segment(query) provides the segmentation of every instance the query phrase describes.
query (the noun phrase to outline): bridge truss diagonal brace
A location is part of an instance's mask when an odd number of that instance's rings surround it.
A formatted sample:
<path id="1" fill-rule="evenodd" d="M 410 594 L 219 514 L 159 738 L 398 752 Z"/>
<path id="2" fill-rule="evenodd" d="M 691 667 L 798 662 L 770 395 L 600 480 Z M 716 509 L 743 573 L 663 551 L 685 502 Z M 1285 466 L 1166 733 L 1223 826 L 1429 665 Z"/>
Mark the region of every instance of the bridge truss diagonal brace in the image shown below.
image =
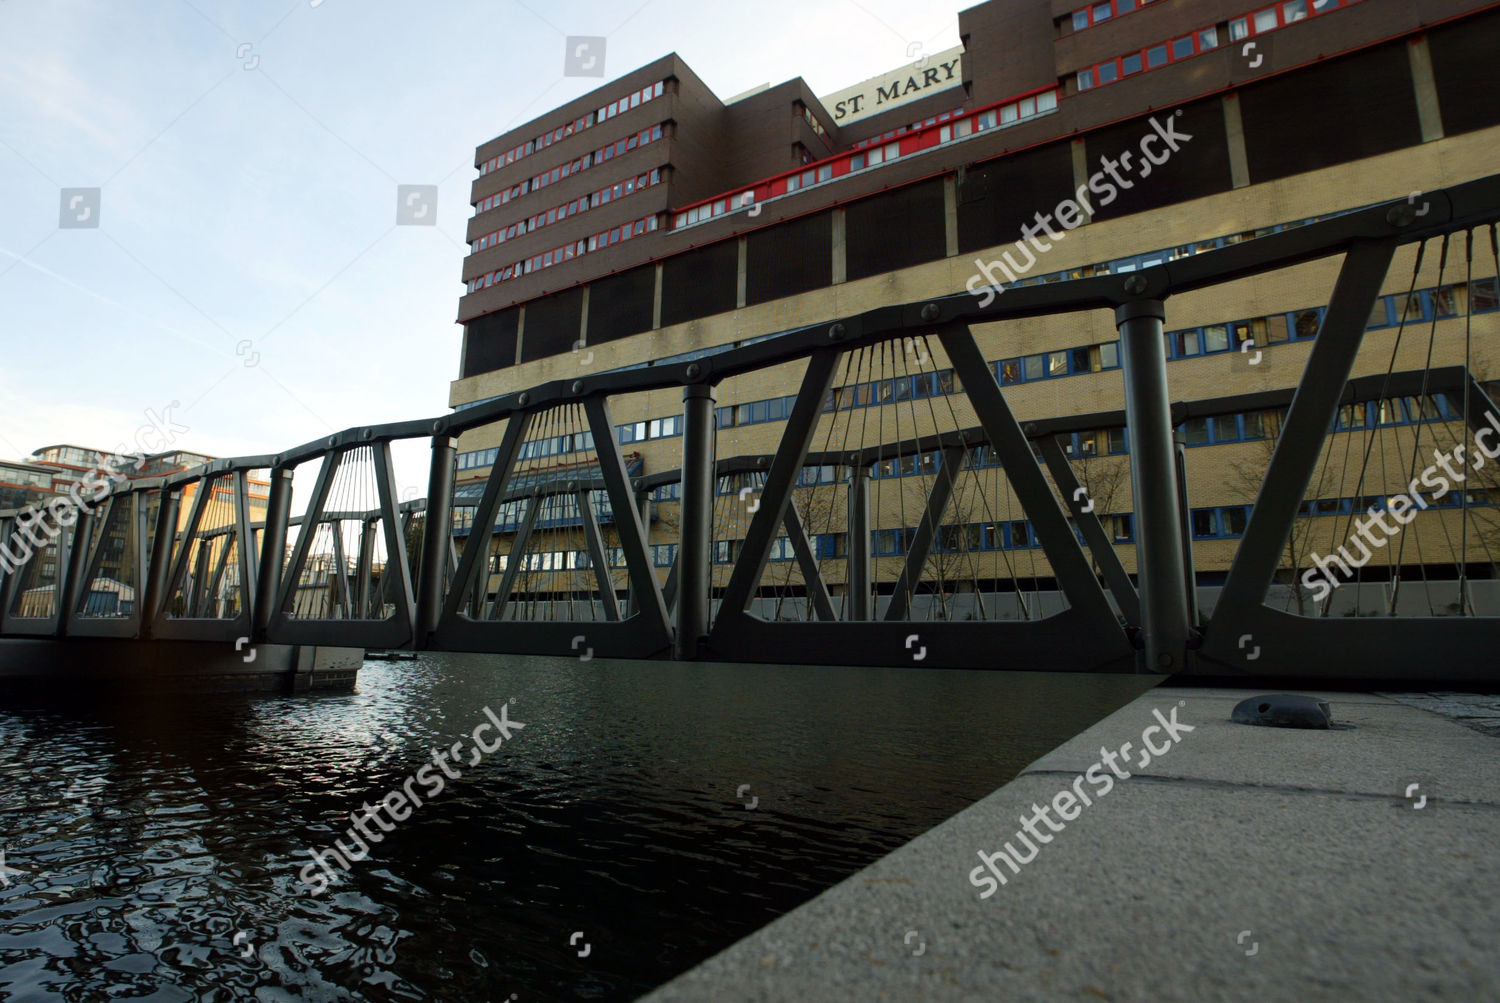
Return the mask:
<path id="1" fill-rule="evenodd" d="M 920 583 L 922 571 L 927 562 L 939 529 L 946 514 L 966 451 L 966 447 L 959 446 L 943 449 L 939 468 L 903 567 L 894 589 L 885 618 L 889 621 L 905 620 L 909 614 L 910 596 Z"/>
<path id="2" fill-rule="evenodd" d="M 584 409 L 594 440 L 600 467 L 631 585 L 638 597 L 637 614 L 649 636 L 658 638 L 663 648 L 673 644 L 673 630 L 661 588 L 656 580 L 647 545 L 647 533 L 642 521 L 619 442 L 605 398 L 595 395 L 584 401 Z"/>
<path id="3" fill-rule="evenodd" d="M 592 503 L 592 491 L 587 488 L 577 491 L 575 496 L 582 522 L 588 554 L 606 621 L 615 622 L 620 620 L 620 612 L 608 562 L 598 518 Z"/>
<path id="4" fill-rule="evenodd" d="M 784 522 L 787 535 L 802 574 L 813 610 L 818 620 L 830 622 L 837 620 L 830 594 L 811 546 L 795 499 L 789 499 Z"/>
<path id="5" fill-rule="evenodd" d="M 485 588 L 488 574 L 488 555 L 497 509 L 513 474 L 522 444 L 534 416 L 529 412 L 516 412 L 510 416 L 481 501 L 474 515 L 469 536 L 463 551 L 451 590 L 443 607 L 440 625 L 457 617 L 467 597 L 471 601 L 470 618 L 477 619 L 482 611 Z M 480 593 L 476 598 L 471 598 L 476 590 Z"/>
<path id="6" fill-rule="evenodd" d="M 500 620 L 525 560 L 526 553 L 543 501 L 539 496 L 527 500 L 525 513 L 520 522 L 507 555 L 506 566 L 493 603 L 486 610 L 484 606 L 484 589 L 476 589 L 470 605 L 471 617 L 477 619 Z"/>
<path id="7" fill-rule="evenodd" d="M 1127 644 L 1124 633 L 1050 486 L 1043 476 L 1030 445 L 1002 393 L 994 375 L 966 323 L 944 326 L 938 336 L 1000 461 L 1027 517 L 1031 520 L 1059 585 L 1071 605 L 1089 624 L 1098 624 L 1101 639 L 1108 637 Z"/>
<path id="8" fill-rule="evenodd" d="M 1141 622 L 1139 596 L 1123 566 L 1092 504 L 1061 448 L 1056 436 L 1044 436 L 1036 442 L 1056 485 L 1070 504 L 1076 524 L 1081 532 L 1117 606 L 1128 623 L 1139 626 Z"/>
<path id="9" fill-rule="evenodd" d="M 754 514 L 724 592 L 717 623 L 728 618 L 746 617 L 751 596 L 762 576 L 779 528 L 784 525 L 791 500 L 791 491 L 805 462 L 824 402 L 831 389 L 842 353 L 836 349 L 823 349 L 811 355 L 780 443 L 769 468 L 758 508 Z"/>
<path id="10" fill-rule="evenodd" d="M 1372 240 L 1357 242 L 1345 255 L 1330 301 L 1287 415 L 1247 525 L 1206 632 L 1203 657 L 1249 671 L 1237 643 L 1248 615 L 1263 605 L 1299 509 L 1348 382 L 1371 311 L 1397 246 L 1394 240 Z"/>

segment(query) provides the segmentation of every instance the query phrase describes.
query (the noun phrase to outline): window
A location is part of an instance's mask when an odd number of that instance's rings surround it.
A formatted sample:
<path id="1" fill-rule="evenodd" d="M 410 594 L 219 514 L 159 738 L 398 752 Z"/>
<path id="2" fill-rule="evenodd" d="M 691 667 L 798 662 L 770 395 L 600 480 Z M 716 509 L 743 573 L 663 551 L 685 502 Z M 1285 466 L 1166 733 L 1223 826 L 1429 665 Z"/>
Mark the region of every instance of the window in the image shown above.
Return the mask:
<path id="1" fill-rule="evenodd" d="M 1024 359 L 1025 373 L 1025 379 L 1030 380 L 1042 379 L 1045 375 L 1044 370 L 1044 356 L 1038 355 L 1033 356 L 1029 356 Z"/>
<path id="2" fill-rule="evenodd" d="M 1282 5 L 1282 17 L 1284 25 L 1305 19 L 1307 15 L 1306 0 L 1292 0 Z"/>
<path id="3" fill-rule="evenodd" d="M 1085 69 L 1078 72 L 1077 77 L 1077 85 L 1079 90 L 1091 89 L 1094 85 L 1093 73 L 1092 69 Z"/>
<path id="4" fill-rule="evenodd" d="M 1010 359 L 999 363 L 1001 384 L 1011 384 L 1021 382 L 1022 378 L 1021 366 L 1023 362 L 1019 359 Z"/>
<path id="5" fill-rule="evenodd" d="M 1187 357 L 1199 354 L 1200 345 L 1197 329 L 1174 332 L 1170 335 L 1173 354 L 1178 357 Z"/>
<path id="6" fill-rule="evenodd" d="M 1171 44 L 1171 54 L 1173 60 L 1186 58 L 1194 54 L 1193 39 L 1191 35 L 1174 40 Z"/>
<path id="7" fill-rule="evenodd" d="M 1140 53 L 1135 53 L 1125 56 L 1121 60 L 1121 71 L 1122 75 L 1130 75 L 1141 71 L 1142 67 L 1142 58 Z"/>
<path id="8" fill-rule="evenodd" d="M 1109 342 L 1099 346 L 1101 367 L 1106 369 L 1119 367 L 1119 342 Z"/>
<path id="9" fill-rule="evenodd" d="M 1434 315 L 1438 317 L 1449 317 L 1456 316 L 1454 287 L 1448 286 L 1431 290 L 1430 297 L 1433 308 Z"/>
<path id="10" fill-rule="evenodd" d="M 1195 538 L 1210 538 L 1217 535 L 1217 526 L 1216 511 L 1212 509 L 1196 509 L 1191 512 L 1193 534 Z"/>
<path id="11" fill-rule="evenodd" d="M 1320 314 L 1318 310 L 1307 310 L 1296 313 L 1294 318 L 1295 336 L 1299 340 L 1315 337 L 1320 323 Z"/>
<path id="12" fill-rule="evenodd" d="M 1112 61 L 1107 63 L 1101 64 L 1097 67 L 1098 73 L 1098 79 L 1100 84 L 1112 82 L 1117 79 L 1118 73 L 1116 63 Z"/>
<path id="13" fill-rule="evenodd" d="M 1479 280 L 1472 283 L 1470 287 L 1470 312 L 1475 313 L 1493 310 L 1500 308 L 1500 290 L 1497 290 L 1497 280 L 1492 278 L 1485 280 Z"/>
<path id="14" fill-rule="evenodd" d="M 1068 371 L 1067 362 L 1067 352 L 1052 352 L 1047 355 L 1047 376 L 1060 376 L 1067 375 Z"/>
<path id="15" fill-rule="evenodd" d="M 1210 441 L 1208 419 L 1204 418 L 1193 418 L 1185 421 L 1182 427 L 1186 436 L 1186 442 L 1189 446 L 1206 444 Z"/>
<path id="16" fill-rule="evenodd" d="M 1273 30 L 1278 26 L 1277 19 L 1277 13 L 1275 8 L 1269 8 L 1258 12 L 1254 16 L 1254 26 L 1257 33 Z"/>
<path id="17" fill-rule="evenodd" d="M 1227 351 L 1229 347 L 1227 330 L 1225 325 L 1211 325 L 1204 328 L 1204 352 L 1212 352 Z"/>
<path id="18" fill-rule="evenodd" d="M 1072 26 L 1075 31 L 1081 30 L 1089 26 L 1088 9 L 1072 12 Z"/>
<path id="19" fill-rule="evenodd" d="M 1092 22 L 1096 24 L 1108 19 L 1112 16 L 1111 4 L 1107 2 L 1095 5 L 1092 9 Z"/>
<path id="20" fill-rule="evenodd" d="M 1217 33 L 1216 27 L 1209 27 L 1201 30 L 1198 34 L 1200 51 L 1216 48 L 1218 44 Z"/>
<path id="21" fill-rule="evenodd" d="M 1168 61 L 1167 46 L 1163 44 L 1148 49 L 1146 55 L 1147 67 L 1153 69 L 1163 65 Z"/>
<path id="22" fill-rule="evenodd" d="M 1246 37 L 1249 33 L 1248 19 L 1242 17 L 1230 21 L 1229 26 L 1229 34 L 1231 42 L 1238 41 Z"/>

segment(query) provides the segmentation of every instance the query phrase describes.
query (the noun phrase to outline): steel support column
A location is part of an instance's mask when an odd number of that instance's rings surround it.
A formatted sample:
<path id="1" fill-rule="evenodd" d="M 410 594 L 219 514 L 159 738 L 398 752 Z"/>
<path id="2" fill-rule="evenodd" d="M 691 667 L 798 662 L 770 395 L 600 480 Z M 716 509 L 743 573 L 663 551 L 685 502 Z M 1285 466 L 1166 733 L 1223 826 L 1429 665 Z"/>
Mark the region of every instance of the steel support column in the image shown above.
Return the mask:
<path id="1" fill-rule="evenodd" d="M 445 434 L 433 437 L 421 557 L 417 586 L 418 594 L 413 635 L 415 648 L 425 648 L 442 615 L 444 589 L 449 573 L 450 552 L 454 549 L 452 537 L 452 504 L 455 492 L 457 437 Z M 480 531 L 476 526 L 471 528 L 471 533 Z"/>
<path id="2" fill-rule="evenodd" d="M 1185 560 L 1178 518 L 1180 501 L 1165 361 L 1164 308 L 1159 300 L 1130 301 L 1116 309 L 1116 323 L 1120 333 L 1127 425 L 1130 431 L 1130 460 L 1138 546 L 1138 570 L 1147 671 L 1175 672 L 1184 669 L 1190 617 L 1185 587 Z"/>
<path id="3" fill-rule="evenodd" d="M 265 517 L 253 607 L 253 631 L 256 641 L 263 641 L 277 603 L 288 531 L 292 499 L 292 484 L 294 473 L 293 469 L 274 469 L 270 474 L 271 483 Z M 178 494 L 164 490 L 161 516 L 158 520 L 155 552 L 161 550 L 164 532 L 168 543 L 165 555 L 169 556 L 175 529 Z M 153 618 L 161 612 L 157 607 L 169 597 L 158 595 L 158 601 L 147 614 Z M 157 558 L 153 556 L 153 580 L 157 572 Z M 165 501 L 170 496 L 170 507 Z"/>
<path id="4" fill-rule="evenodd" d="M 697 658 L 701 641 L 709 632 L 711 611 L 711 568 L 716 478 L 716 436 L 715 387 L 705 384 L 692 384 L 683 389 L 684 422 L 681 468 L 682 472 L 678 550 L 674 568 L 676 589 L 674 654 L 677 659 Z"/>
<path id="5" fill-rule="evenodd" d="M 870 493 L 872 468 L 868 466 L 851 466 L 848 494 L 848 566 L 845 620 L 867 622 L 872 619 L 871 578 L 872 556 Z"/>
<path id="6" fill-rule="evenodd" d="M 1188 606 L 1190 633 L 1202 639 L 1198 632 L 1200 616 L 1196 589 L 1197 585 L 1192 546 L 1189 499 L 1186 464 L 1186 434 L 1178 431 L 1174 436 L 1174 459 L 1177 472 L 1179 527 L 1184 564 L 1184 581 Z"/>

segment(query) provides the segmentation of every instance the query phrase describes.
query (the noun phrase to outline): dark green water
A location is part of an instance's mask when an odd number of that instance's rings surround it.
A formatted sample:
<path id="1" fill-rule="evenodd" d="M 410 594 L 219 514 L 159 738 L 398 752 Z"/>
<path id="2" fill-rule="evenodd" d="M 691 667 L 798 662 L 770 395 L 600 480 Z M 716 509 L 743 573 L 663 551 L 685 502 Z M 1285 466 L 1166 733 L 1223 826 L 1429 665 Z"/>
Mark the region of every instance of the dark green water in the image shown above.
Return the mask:
<path id="1" fill-rule="evenodd" d="M 367 662 L 355 695 L 312 698 L 175 697 L 80 706 L 77 702 L 0 706 L 0 837 L 9 885 L 0 889 L 0 997 L 28 1000 L 438 999 L 459 1000 L 630 999 L 692 966 L 994 790 L 1032 760 L 1150 687 L 1153 678 L 918 670 L 726 666 L 428 655 L 420 662 Z M 313 849 L 348 840 L 349 814 L 397 788 L 459 739 L 466 752 L 442 792 L 413 811 L 320 897 L 298 878 Z M 470 733 L 507 702 L 509 719 L 526 725 L 497 751 L 469 766 Z"/>

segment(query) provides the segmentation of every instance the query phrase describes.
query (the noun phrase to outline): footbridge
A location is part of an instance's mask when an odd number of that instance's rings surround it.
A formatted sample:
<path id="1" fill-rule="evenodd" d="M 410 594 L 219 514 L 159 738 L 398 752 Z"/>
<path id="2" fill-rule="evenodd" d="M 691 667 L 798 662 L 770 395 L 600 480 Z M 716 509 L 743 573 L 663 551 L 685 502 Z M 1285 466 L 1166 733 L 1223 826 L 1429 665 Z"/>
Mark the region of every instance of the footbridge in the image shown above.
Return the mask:
<path id="1" fill-rule="evenodd" d="M 1499 408 L 1485 391 L 1482 347 L 1493 347 L 1499 175 L 1167 260 L 1142 270 L 1011 287 L 986 299 L 965 293 L 876 309 L 693 357 L 555 380 L 435 418 L 351 429 L 272 455 L 225 459 L 160 478 L 126 481 L 82 507 L 0 512 L 0 539 L 14 543 L 0 579 L 0 637 L 67 644 L 106 641 L 469 651 L 592 657 L 1162 673 L 1218 677 L 1495 679 L 1500 606 L 1492 548 L 1499 545 L 1500 468 Z M 1182 397 L 1168 379 L 1170 300 L 1320 259 L 1336 263 L 1338 277 L 1306 332 L 1231 331 L 1222 396 Z M 1099 413 L 1018 414 L 1006 368 L 985 354 L 985 325 L 1028 318 L 1118 330 L 1118 364 L 1097 367 L 1123 385 L 1123 408 Z M 770 372 L 787 387 L 776 449 L 741 453 L 717 410 L 743 380 Z M 634 399 L 680 392 L 680 465 L 649 471 L 622 443 L 614 415 L 638 412 Z M 1211 433 L 1263 444 L 1242 505 L 1223 505 L 1221 484 L 1187 478 L 1188 452 Z M 423 491 L 401 491 L 393 447 L 412 440 L 431 447 Z M 1366 334 L 1397 260 L 1411 271 L 1398 322 Z M 1251 366 L 1261 352 L 1302 366 L 1294 386 L 1266 389 Z M 460 481 L 458 437 L 494 448 L 487 476 Z M 1204 546 L 1220 565 L 1207 576 L 1193 562 Z M 1437 266 L 1433 292 L 1416 293 Z M 1247 377 L 1229 378 L 1236 355 Z"/>

